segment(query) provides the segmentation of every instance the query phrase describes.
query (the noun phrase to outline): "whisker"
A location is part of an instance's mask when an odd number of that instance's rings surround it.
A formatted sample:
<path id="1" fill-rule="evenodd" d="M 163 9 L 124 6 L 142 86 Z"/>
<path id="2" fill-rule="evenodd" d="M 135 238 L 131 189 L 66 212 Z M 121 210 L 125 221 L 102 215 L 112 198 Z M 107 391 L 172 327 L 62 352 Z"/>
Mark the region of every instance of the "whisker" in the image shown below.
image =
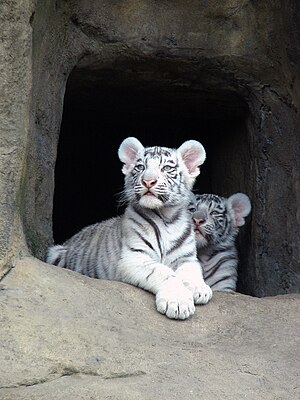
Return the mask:
<path id="1" fill-rule="evenodd" d="M 122 206 L 127 204 L 129 199 L 129 195 L 128 197 L 129 191 L 125 191 L 124 189 L 114 195 L 118 198 L 117 199 L 118 206 Z"/>

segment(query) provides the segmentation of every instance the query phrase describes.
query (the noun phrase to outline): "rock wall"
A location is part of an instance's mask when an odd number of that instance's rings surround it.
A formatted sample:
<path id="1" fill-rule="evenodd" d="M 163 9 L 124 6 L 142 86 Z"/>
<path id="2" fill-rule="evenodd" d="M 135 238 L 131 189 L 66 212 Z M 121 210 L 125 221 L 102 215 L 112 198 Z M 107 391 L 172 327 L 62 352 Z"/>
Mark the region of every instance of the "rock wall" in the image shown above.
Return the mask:
<path id="1" fill-rule="evenodd" d="M 0 269 L 2 274 L 9 270 L 12 258 L 24 249 L 23 230 L 20 222 L 21 210 L 23 206 L 21 197 L 24 184 L 24 175 L 27 139 L 29 134 L 30 96 L 32 84 L 32 53 L 30 17 L 33 9 L 33 2 L 27 1 L 2 1 L 0 5 L 0 20 L 1 30 L 0 53 L 0 183 L 0 256 L 1 264 Z"/>
<path id="2" fill-rule="evenodd" d="M 4 1 L 0 5 L 4 40 L 0 49 L 0 65 L 3 89 L 0 132 L 1 148 L 1 182 L 0 253 L 3 273 L 19 253 L 28 251 L 41 258 L 52 239 L 52 222 L 55 163 L 67 81 L 70 76 L 67 93 L 74 94 L 74 109 L 78 98 L 97 100 L 103 86 L 124 88 L 124 81 L 129 82 L 132 88 L 142 88 L 155 96 L 161 88 L 167 96 L 160 101 L 163 108 L 171 98 L 175 108 L 182 104 L 182 95 L 187 103 L 186 112 L 196 102 L 195 113 L 218 120 L 243 117 L 243 139 L 237 134 L 234 150 L 220 134 L 216 142 L 221 143 L 214 151 L 215 168 L 211 170 L 216 191 L 225 192 L 236 188 L 249 194 L 253 204 L 251 222 L 244 234 L 243 241 L 247 240 L 247 246 L 242 247 L 242 263 L 240 285 L 242 292 L 260 296 L 299 291 L 300 250 L 299 239 L 300 217 L 300 199 L 299 70 L 300 62 L 299 39 L 299 6 L 296 1 L 276 1 L 256 2 L 227 0 L 220 4 L 214 1 L 165 1 L 159 2 L 135 0 L 125 2 L 97 1 L 28 1 Z M 228 170 L 228 177 L 219 177 L 218 170 Z M 236 157 L 239 150 L 243 157 Z"/>

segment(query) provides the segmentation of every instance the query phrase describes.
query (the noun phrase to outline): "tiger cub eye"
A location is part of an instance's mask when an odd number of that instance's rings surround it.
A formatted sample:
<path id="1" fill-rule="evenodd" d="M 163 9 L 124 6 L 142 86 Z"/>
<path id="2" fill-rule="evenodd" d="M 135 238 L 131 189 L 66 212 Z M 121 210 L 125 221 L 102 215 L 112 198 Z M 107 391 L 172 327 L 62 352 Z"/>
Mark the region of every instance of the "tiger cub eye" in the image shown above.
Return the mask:
<path id="1" fill-rule="evenodd" d="M 143 164 L 139 164 L 137 165 L 136 165 L 134 169 L 137 171 L 143 171 L 145 168 Z"/>

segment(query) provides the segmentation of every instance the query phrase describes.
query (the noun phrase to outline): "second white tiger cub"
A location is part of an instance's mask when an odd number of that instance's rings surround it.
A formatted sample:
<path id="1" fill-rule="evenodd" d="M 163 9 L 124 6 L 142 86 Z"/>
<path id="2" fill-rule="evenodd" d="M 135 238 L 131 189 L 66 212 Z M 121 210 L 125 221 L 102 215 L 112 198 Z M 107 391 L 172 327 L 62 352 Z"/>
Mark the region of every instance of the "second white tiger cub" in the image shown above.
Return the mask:
<path id="1" fill-rule="evenodd" d="M 194 224 L 194 228 L 196 236 L 198 260 L 200 260 L 205 281 L 214 291 L 236 291 L 238 260 L 238 255 L 235 242 L 240 227 L 244 225 L 245 219 L 249 214 L 251 210 L 251 204 L 248 196 L 242 193 L 237 193 L 227 198 L 212 194 L 201 194 L 193 195 L 189 207 Z"/>
<path id="2" fill-rule="evenodd" d="M 185 319 L 195 313 L 195 304 L 205 304 L 212 298 L 212 291 L 204 281 L 200 264 L 197 259 L 195 239 L 188 209 L 191 189 L 196 178 L 200 172 L 199 167 L 205 161 L 205 150 L 199 142 L 192 140 L 185 142 L 177 150 L 163 147 L 144 147 L 135 137 L 124 139 L 119 149 L 119 158 L 124 164 L 122 171 L 125 176 L 125 196 L 128 204 L 124 215 L 85 228 L 62 245 L 53 246 L 48 251 L 47 262 L 77 271 L 92 277 L 122 281 L 142 288 L 155 294 L 157 310 L 168 317 L 175 319 Z"/>

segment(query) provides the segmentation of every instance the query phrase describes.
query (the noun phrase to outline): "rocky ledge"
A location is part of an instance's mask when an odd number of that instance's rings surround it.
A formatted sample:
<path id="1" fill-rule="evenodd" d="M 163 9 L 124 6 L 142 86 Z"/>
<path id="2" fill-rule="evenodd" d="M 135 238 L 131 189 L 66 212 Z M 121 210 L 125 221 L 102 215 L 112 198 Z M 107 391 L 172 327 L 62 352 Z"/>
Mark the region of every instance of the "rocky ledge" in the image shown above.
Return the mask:
<path id="1" fill-rule="evenodd" d="M 134 287 L 121 283 L 91 279 L 72 272 L 45 264 L 32 258 L 26 258 L 19 261 L 1 283 L 0 292 L 0 329 L 1 341 L 0 364 L 0 399 L 60 400 L 77 399 L 199 399 L 256 399 L 272 400 L 300 398 L 297 376 L 299 372 L 299 323 L 300 295 L 289 295 L 265 298 L 255 298 L 239 294 L 216 293 L 209 305 L 197 307 L 196 313 L 191 319 L 184 321 L 173 321 L 156 312 L 153 295 Z"/>

